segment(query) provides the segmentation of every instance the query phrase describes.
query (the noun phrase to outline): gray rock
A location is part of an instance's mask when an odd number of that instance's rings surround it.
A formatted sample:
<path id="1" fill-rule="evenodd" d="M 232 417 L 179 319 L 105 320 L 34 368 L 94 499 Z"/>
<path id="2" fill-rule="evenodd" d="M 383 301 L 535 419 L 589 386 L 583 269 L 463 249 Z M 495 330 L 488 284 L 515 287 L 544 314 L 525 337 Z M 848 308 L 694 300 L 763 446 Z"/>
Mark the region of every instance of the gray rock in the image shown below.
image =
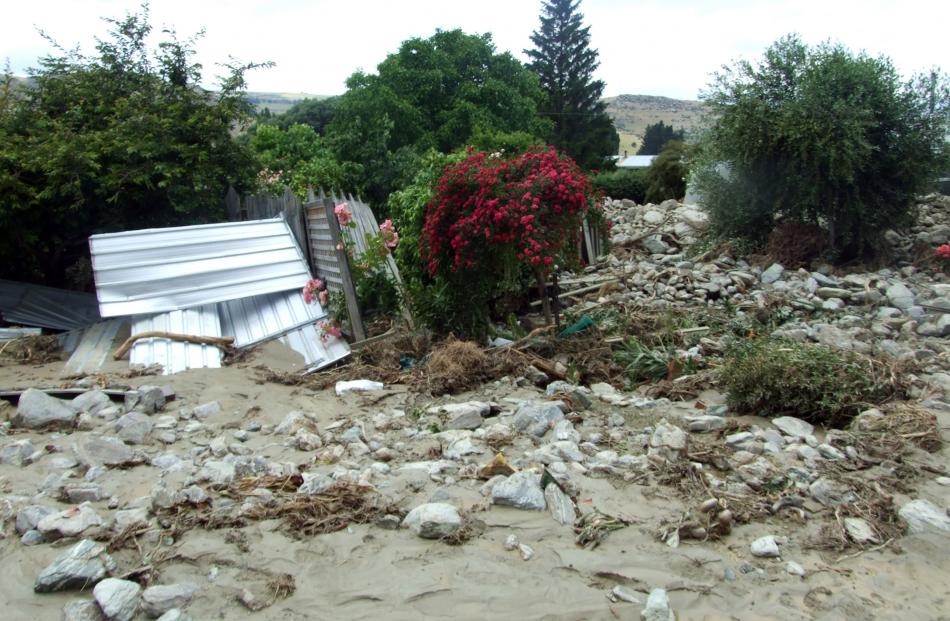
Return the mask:
<path id="1" fill-rule="evenodd" d="M 479 428 L 482 424 L 485 416 L 489 414 L 491 410 L 489 403 L 479 402 L 469 402 L 457 404 L 448 404 L 429 409 L 429 413 L 445 412 L 449 416 L 449 420 L 445 425 L 445 429 L 454 430 L 473 430 Z"/>
<path id="2" fill-rule="evenodd" d="M 101 610 L 96 602 L 92 600 L 78 600 L 67 603 L 64 607 L 62 621 L 107 621 L 103 615 Z"/>
<path id="3" fill-rule="evenodd" d="M 651 590 L 649 594 L 646 604 L 642 611 L 640 616 L 642 621 L 675 621 L 675 616 L 671 608 L 668 596 L 666 590 L 661 588 Z"/>
<path id="4" fill-rule="evenodd" d="M 89 466 L 121 467 L 143 462 L 145 457 L 137 454 L 120 440 L 114 437 L 94 436 L 89 438 L 77 448 L 77 458 L 83 463 Z"/>
<path id="5" fill-rule="evenodd" d="M 38 545 L 42 543 L 46 543 L 46 539 L 40 531 L 34 529 L 28 531 L 23 534 L 20 540 L 21 544 L 25 546 L 31 546 Z"/>
<path id="6" fill-rule="evenodd" d="M 158 585 L 147 588 L 142 594 L 142 610 L 148 616 L 153 618 L 158 617 L 173 609 L 185 608 L 199 590 L 198 585 L 189 582 L 169 585 Z"/>
<path id="7" fill-rule="evenodd" d="M 22 439 L 7 445 L 0 449 L 0 464 L 21 467 L 30 463 L 30 459 L 36 450 L 28 439 Z"/>
<path id="8" fill-rule="evenodd" d="M 554 520 L 563 525 L 572 525 L 576 517 L 575 505 L 569 496 L 562 491 L 558 485 L 551 483 L 544 488 L 544 497 L 548 508 Z"/>
<path id="9" fill-rule="evenodd" d="M 825 443 L 818 446 L 817 450 L 822 457 L 828 460 L 840 460 L 845 459 L 845 455 L 836 448 L 829 444 Z"/>
<path id="10" fill-rule="evenodd" d="M 880 543 L 879 539 L 868 522 L 863 519 L 854 517 L 845 517 L 843 521 L 845 529 L 848 535 L 854 542 L 859 544 L 868 543 Z"/>
<path id="11" fill-rule="evenodd" d="M 102 499 L 103 495 L 101 485 L 87 482 L 88 483 L 69 484 L 64 487 L 64 492 L 70 503 L 75 504 L 90 502 L 96 502 Z"/>
<path id="12" fill-rule="evenodd" d="M 648 455 L 652 457 L 658 457 L 665 460 L 670 461 L 676 460 L 685 453 L 687 445 L 688 439 L 686 432 L 674 425 L 669 424 L 664 418 L 657 425 L 649 441 L 649 446 Z"/>
<path id="13" fill-rule="evenodd" d="M 103 521 L 89 503 L 83 503 L 67 510 L 45 516 L 37 524 L 37 528 L 46 538 L 75 537 L 88 529 L 102 525 Z"/>
<path id="14" fill-rule="evenodd" d="M 193 408 L 191 412 L 192 416 L 197 419 L 202 420 L 214 414 L 216 414 L 222 411 L 222 407 L 218 401 L 213 401 L 199 405 Z"/>
<path id="15" fill-rule="evenodd" d="M 128 444 L 143 444 L 153 429 L 153 424 L 149 416 L 142 412 L 136 411 L 132 411 L 119 418 L 115 423 L 118 437 Z"/>
<path id="16" fill-rule="evenodd" d="M 284 419 L 274 430 L 274 434 L 294 434 L 303 429 L 312 432 L 317 431 L 317 423 L 315 414 L 299 411 L 291 411 L 286 415 Z"/>
<path id="17" fill-rule="evenodd" d="M 727 420 L 720 416 L 708 415 L 696 416 L 687 417 L 687 427 L 690 432 L 699 433 L 706 433 L 722 429 L 727 425 Z"/>
<path id="18" fill-rule="evenodd" d="M 814 426 L 798 418 L 787 416 L 772 419 L 772 424 L 786 435 L 792 437 L 804 438 L 814 434 Z"/>
<path id="19" fill-rule="evenodd" d="M 15 526 L 17 532 L 21 535 L 36 528 L 39 522 L 45 517 L 55 513 L 54 509 L 41 505 L 28 505 L 19 510 L 16 515 Z"/>
<path id="20" fill-rule="evenodd" d="M 518 430 L 539 437 L 544 436 L 555 423 L 564 419 L 564 414 L 556 404 L 548 402 L 529 402 L 520 406 L 513 417 L 513 426 Z"/>
<path id="21" fill-rule="evenodd" d="M 788 574 L 803 577 L 806 575 L 806 571 L 802 565 L 794 561 L 788 561 L 786 564 L 786 571 Z"/>
<path id="22" fill-rule="evenodd" d="M 192 621 L 192 617 L 179 609 L 172 609 L 159 617 L 158 621 Z"/>
<path id="23" fill-rule="evenodd" d="M 892 306 L 902 310 L 906 310 L 915 305 L 915 298 L 913 293 L 907 286 L 899 282 L 889 286 L 886 291 L 886 297 Z"/>
<path id="24" fill-rule="evenodd" d="M 492 500 L 494 504 L 529 510 L 544 510 L 546 506 L 545 497 L 540 484 L 540 475 L 527 471 L 521 471 L 510 476 L 495 485 L 492 489 Z"/>
<path id="25" fill-rule="evenodd" d="M 75 424 L 78 413 L 71 403 L 53 397 L 40 390 L 30 388 L 23 392 L 19 399 L 16 414 L 12 420 L 13 426 L 35 429 L 43 428 L 48 426 L 71 427 Z"/>
<path id="26" fill-rule="evenodd" d="M 762 272 L 760 279 L 763 284 L 772 284 L 779 280 L 784 272 L 784 268 L 782 265 L 775 263 Z"/>
<path id="27" fill-rule="evenodd" d="M 136 389 L 125 393 L 125 405 L 127 410 L 138 409 L 149 415 L 163 409 L 166 401 L 165 393 L 161 387 L 144 385 Z"/>
<path id="28" fill-rule="evenodd" d="M 93 590 L 93 595 L 106 617 L 111 621 L 131 621 L 137 610 L 142 589 L 140 585 L 131 581 L 113 578 L 105 578 L 96 585 Z"/>
<path id="29" fill-rule="evenodd" d="M 196 482 L 208 482 L 213 488 L 222 488 L 228 486 L 234 479 L 237 473 L 237 468 L 234 462 L 219 460 L 209 460 L 204 463 L 202 467 L 196 475 Z"/>
<path id="30" fill-rule="evenodd" d="M 422 538 L 431 539 L 437 539 L 454 534 L 461 528 L 461 518 L 456 508 L 452 505 L 445 503 L 426 503 L 415 508 L 404 518 L 403 525 Z"/>
<path id="31" fill-rule="evenodd" d="M 116 532 L 121 532 L 129 528 L 144 526 L 148 524 L 148 512 L 145 507 L 117 511 L 114 516 L 115 518 L 115 528 Z"/>
<path id="32" fill-rule="evenodd" d="M 815 291 L 817 296 L 825 300 L 837 298 L 837 299 L 846 300 L 851 297 L 851 292 L 848 290 L 839 288 L 822 286 Z"/>
<path id="33" fill-rule="evenodd" d="M 751 552 L 753 556 L 765 558 L 774 558 L 780 556 L 780 551 L 774 537 L 770 535 L 755 539 L 751 545 Z"/>
<path id="34" fill-rule="evenodd" d="M 89 588 L 116 570 L 117 566 L 114 560 L 106 551 L 105 547 L 90 540 L 84 539 L 59 556 L 41 572 L 34 585 L 34 592 L 43 593 L 65 590 Z"/>
<path id="35" fill-rule="evenodd" d="M 812 498 L 823 505 L 831 507 L 854 501 L 856 496 L 851 488 L 843 484 L 835 482 L 827 478 L 819 478 L 809 485 L 809 491 Z"/>
<path id="36" fill-rule="evenodd" d="M 654 254 L 665 254 L 671 250 L 670 246 L 662 240 L 662 235 L 652 235 L 640 241 L 641 243 L 646 250 Z"/>
<path id="37" fill-rule="evenodd" d="M 85 412 L 95 416 L 102 410 L 111 406 L 111 399 L 104 391 L 98 390 L 91 390 L 77 396 L 72 400 L 72 404 L 75 409 L 80 412 Z"/>
<path id="38" fill-rule="evenodd" d="M 945 534 L 950 533 L 950 519 L 944 511 L 926 500 L 917 499 L 904 504 L 899 511 L 899 515 L 907 524 L 908 534 L 920 534 L 928 532 L 941 532 Z"/>

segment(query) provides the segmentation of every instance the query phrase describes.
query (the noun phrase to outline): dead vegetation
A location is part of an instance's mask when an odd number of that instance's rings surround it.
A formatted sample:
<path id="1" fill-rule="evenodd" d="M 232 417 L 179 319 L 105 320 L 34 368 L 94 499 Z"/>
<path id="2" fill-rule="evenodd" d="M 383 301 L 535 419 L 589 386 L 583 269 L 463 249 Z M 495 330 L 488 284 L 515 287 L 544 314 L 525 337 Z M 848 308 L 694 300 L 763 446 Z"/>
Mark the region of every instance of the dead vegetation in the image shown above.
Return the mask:
<path id="1" fill-rule="evenodd" d="M 239 501 L 251 500 L 252 504 L 244 508 L 237 514 L 216 512 L 210 503 L 194 504 L 182 501 L 158 513 L 174 537 L 192 528 L 201 527 L 209 530 L 242 526 L 249 522 L 275 519 L 280 521 L 282 530 L 290 537 L 301 538 L 339 531 L 352 524 L 365 524 L 374 522 L 385 515 L 393 514 L 402 516 L 404 512 L 394 504 L 386 500 L 372 488 L 351 482 L 339 482 L 319 494 L 298 494 L 297 490 L 304 481 L 302 475 L 266 476 L 241 480 L 228 488 L 227 495 Z"/>
<path id="2" fill-rule="evenodd" d="M 0 360 L 4 360 L 19 364 L 44 364 L 56 361 L 62 360 L 63 356 L 59 342 L 55 335 L 33 335 L 10 340 L 0 345 Z"/>

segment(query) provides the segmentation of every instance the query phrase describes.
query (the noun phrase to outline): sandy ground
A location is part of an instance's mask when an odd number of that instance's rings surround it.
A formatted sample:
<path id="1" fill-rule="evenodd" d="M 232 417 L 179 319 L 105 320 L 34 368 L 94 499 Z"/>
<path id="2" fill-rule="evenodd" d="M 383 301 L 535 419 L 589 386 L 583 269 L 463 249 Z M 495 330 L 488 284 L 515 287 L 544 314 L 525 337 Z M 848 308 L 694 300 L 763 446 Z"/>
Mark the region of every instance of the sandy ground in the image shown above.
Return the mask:
<path id="1" fill-rule="evenodd" d="M 638 593 L 642 602 L 653 587 L 666 588 L 679 620 L 749 619 L 896 620 L 950 619 L 950 537 L 934 534 L 903 537 L 896 545 L 835 562 L 839 554 L 804 549 L 813 527 L 782 518 L 738 527 L 721 542 L 684 543 L 674 550 L 653 537 L 658 521 L 685 509 L 671 490 L 608 479 L 582 478 L 579 504 L 632 520 L 632 526 L 612 533 L 596 550 L 578 548 L 571 527 L 558 525 L 548 514 L 493 506 L 478 491 L 479 481 L 456 481 L 450 486 L 427 480 L 421 489 L 409 485 L 412 473 L 388 476 L 378 489 L 408 511 L 442 488 L 456 506 L 468 509 L 488 526 L 483 535 L 458 547 L 421 539 L 406 530 L 392 531 L 361 524 L 332 534 L 300 540 L 281 534 L 277 521 L 256 522 L 242 529 L 246 550 L 225 541 L 229 531 L 190 530 L 179 542 L 178 559 L 160 566 L 161 583 L 191 580 L 202 588 L 187 610 L 196 619 L 639 619 L 642 605 L 608 601 L 607 592 L 618 583 Z M 270 346 L 256 358 L 237 367 L 121 380 L 122 362 L 103 369 L 114 380 L 132 384 L 171 384 L 178 397 L 166 410 L 218 400 L 223 410 L 204 421 L 213 430 L 235 429 L 249 419 L 276 425 L 293 409 L 317 413 L 321 428 L 335 421 L 366 421 L 376 412 L 412 408 L 433 401 L 398 386 L 388 388 L 386 398 L 336 395 L 257 381 L 254 364 L 289 364 L 294 361 L 278 346 Z M 35 576 L 62 550 L 66 543 L 23 546 L 9 522 L 0 541 L 0 619 L 7 621 L 61 619 L 63 604 L 90 593 L 33 594 Z M 121 506 L 147 494 L 159 477 L 158 468 L 143 465 L 126 470 L 110 470 L 101 480 L 106 496 L 117 495 Z M 261 588 L 268 577 L 265 572 L 293 574 L 297 592 L 259 612 L 250 612 L 236 600 L 236 594 L 249 585 Z M 50 471 L 44 458 L 29 467 L 0 466 L 3 495 L 33 497 Z M 39 366 L 0 367 L 0 388 L 60 385 L 61 362 Z M 285 446 L 277 436 L 255 435 L 246 444 L 271 460 L 308 465 L 313 456 Z M 789 537 L 781 559 L 756 559 L 748 552 L 751 540 L 766 534 Z M 88 431 L 69 434 L 18 432 L 0 441 L 28 438 L 36 445 L 52 444 L 65 452 Z M 920 480 L 918 495 L 944 508 L 950 504 L 950 488 L 937 485 L 929 474 Z M 150 443 L 143 448 L 151 457 L 171 449 L 182 457 L 211 438 L 184 438 L 168 448 Z M 523 391 L 508 384 L 442 400 L 455 402 Z M 534 558 L 524 562 L 516 551 L 505 551 L 503 541 L 512 533 L 535 550 Z M 138 557 L 134 550 L 116 553 L 123 570 L 131 569 Z M 805 579 L 785 573 L 787 560 L 800 562 L 808 572 Z M 423 445 L 411 444 L 396 462 L 422 458 Z M 945 449 L 928 457 L 936 467 L 948 465 Z M 692 408 L 692 401 L 649 416 L 670 415 Z M 183 483 L 184 475 L 168 475 L 169 485 Z M 950 428 L 950 415 L 939 414 L 941 427 Z M 104 516 L 110 513 L 104 501 L 94 504 Z M 610 407 L 600 402 L 593 408 L 606 413 Z M 486 463 L 490 454 L 475 458 Z"/>

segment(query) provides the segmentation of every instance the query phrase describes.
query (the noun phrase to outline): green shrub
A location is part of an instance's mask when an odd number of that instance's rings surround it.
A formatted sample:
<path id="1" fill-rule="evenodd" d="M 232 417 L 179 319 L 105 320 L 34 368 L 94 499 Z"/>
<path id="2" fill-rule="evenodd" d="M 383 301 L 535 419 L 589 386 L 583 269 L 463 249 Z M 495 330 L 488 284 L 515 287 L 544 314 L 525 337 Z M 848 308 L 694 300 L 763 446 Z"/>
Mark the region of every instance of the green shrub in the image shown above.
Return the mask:
<path id="1" fill-rule="evenodd" d="M 843 425 L 867 405 L 879 403 L 899 392 L 899 387 L 892 383 L 880 364 L 869 364 L 852 355 L 819 345 L 800 343 L 777 339 L 761 338 L 740 341 L 727 353 L 720 371 L 720 383 L 726 391 L 728 404 L 738 412 L 768 417 L 793 416 L 812 422 L 834 426 Z"/>
<path id="2" fill-rule="evenodd" d="M 635 169 L 631 170 L 618 170 L 600 173 L 591 179 L 594 189 L 613 199 L 628 199 L 640 204 L 644 203 L 648 186 L 646 178 L 646 169 Z"/>
<path id="3" fill-rule="evenodd" d="M 904 83 L 889 59 L 855 55 L 840 45 L 826 43 L 811 49 L 792 35 L 773 43 L 758 66 L 744 60 L 718 74 L 705 98 L 711 122 L 700 141 L 699 172 L 694 179 L 718 234 L 764 241 L 778 219 L 820 225 L 827 233 L 830 247 L 842 261 L 872 251 L 881 232 L 910 220 L 915 196 L 932 184 L 950 156 L 946 139 L 950 116 L 950 94 L 947 77 L 935 71 Z"/>
<path id="4" fill-rule="evenodd" d="M 686 144 L 678 139 L 667 143 L 646 171 L 645 180 L 648 185 L 645 201 L 658 204 L 668 199 L 680 200 L 684 197 L 686 190 L 686 177 L 688 173 L 686 162 Z"/>

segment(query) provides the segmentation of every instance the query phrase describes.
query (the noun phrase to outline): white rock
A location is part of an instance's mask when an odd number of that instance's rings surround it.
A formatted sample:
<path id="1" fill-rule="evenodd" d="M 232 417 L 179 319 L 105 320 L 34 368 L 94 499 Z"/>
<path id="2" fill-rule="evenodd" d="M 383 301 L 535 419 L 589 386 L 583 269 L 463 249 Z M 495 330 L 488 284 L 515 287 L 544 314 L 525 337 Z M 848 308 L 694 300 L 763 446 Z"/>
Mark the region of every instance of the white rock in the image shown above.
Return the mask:
<path id="1" fill-rule="evenodd" d="M 547 504 L 549 510 L 554 520 L 563 525 L 572 525 L 576 517 L 575 506 L 571 498 L 564 493 L 557 484 L 549 483 L 544 490 L 544 498 Z"/>
<path id="2" fill-rule="evenodd" d="M 935 532 L 950 533 L 950 519 L 945 512 L 928 501 L 921 499 L 917 499 L 904 504 L 899 511 L 899 515 L 907 524 L 907 529 L 910 534 L 920 534 L 928 532 Z"/>
<path id="3" fill-rule="evenodd" d="M 38 522 L 37 529 L 47 537 L 75 537 L 90 528 L 102 525 L 103 521 L 89 503 L 82 504 L 63 511 L 46 516 Z"/>
<path id="4" fill-rule="evenodd" d="M 407 515 L 403 522 L 403 526 L 407 527 L 419 537 L 429 539 L 437 539 L 454 534 L 461 528 L 461 518 L 456 508 L 452 505 L 445 503 L 426 503 L 415 508 Z"/>
<path id="5" fill-rule="evenodd" d="M 773 536 L 770 535 L 754 540 L 751 545 L 751 552 L 753 556 L 767 558 L 779 557 L 780 553 L 778 545 Z"/>
<path id="6" fill-rule="evenodd" d="M 666 590 L 661 588 L 651 590 L 649 594 L 646 605 L 641 612 L 641 617 L 642 621 L 675 621 L 675 616 L 671 608 L 668 596 Z"/>
<path id="7" fill-rule="evenodd" d="M 814 433 L 814 426 L 809 423 L 798 418 L 786 416 L 776 418 L 771 421 L 774 426 L 787 436 L 804 438 Z"/>
<path id="8" fill-rule="evenodd" d="M 142 594 L 142 609 L 148 617 L 158 617 L 171 610 L 185 607 L 199 590 L 198 584 L 190 583 L 180 583 L 169 585 L 158 585 L 147 588 Z"/>
<path id="9" fill-rule="evenodd" d="M 93 590 L 93 595 L 106 617 L 111 621 L 130 621 L 135 615 L 139 602 L 141 590 L 141 586 L 135 582 L 113 578 L 106 578 L 97 584 Z"/>
<path id="10" fill-rule="evenodd" d="M 532 510 L 544 510 L 546 506 L 545 497 L 540 485 L 540 475 L 527 471 L 522 471 L 514 474 L 492 487 L 492 502 L 497 505 L 510 506 L 521 509 Z"/>
<path id="11" fill-rule="evenodd" d="M 338 381 L 335 386 L 336 396 L 341 396 L 348 393 L 355 392 L 363 392 L 376 391 L 384 389 L 384 383 L 363 379 L 347 381 Z"/>
<path id="12" fill-rule="evenodd" d="M 844 517 L 844 526 L 848 535 L 854 542 L 859 544 L 868 543 L 879 543 L 879 539 L 876 535 L 868 522 L 863 519 L 854 517 Z"/>
<path id="13" fill-rule="evenodd" d="M 772 284 L 779 280 L 784 272 L 784 268 L 782 265 L 775 263 L 762 272 L 760 279 L 763 284 Z"/>
<path id="14" fill-rule="evenodd" d="M 788 561 L 786 564 L 786 571 L 788 574 L 803 577 L 807 574 L 803 566 L 798 563 L 794 561 Z"/>

